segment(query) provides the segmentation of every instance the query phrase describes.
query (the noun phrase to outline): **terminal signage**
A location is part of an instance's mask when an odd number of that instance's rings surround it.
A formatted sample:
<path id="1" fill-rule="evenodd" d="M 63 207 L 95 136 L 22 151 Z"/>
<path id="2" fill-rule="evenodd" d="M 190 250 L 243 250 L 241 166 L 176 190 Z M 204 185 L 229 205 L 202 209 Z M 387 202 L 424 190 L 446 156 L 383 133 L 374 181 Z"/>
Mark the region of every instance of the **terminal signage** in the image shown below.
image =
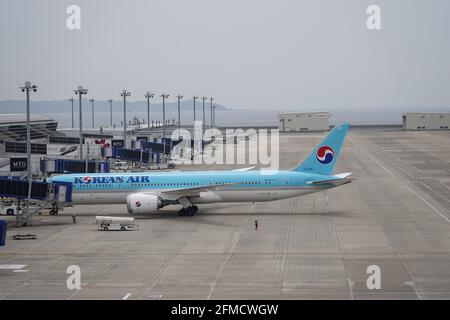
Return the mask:
<path id="1" fill-rule="evenodd" d="M 28 166 L 27 163 L 27 158 L 10 158 L 10 171 L 13 172 L 22 171 L 26 171 Z"/>
<path id="2" fill-rule="evenodd" d="M 111 144 L 113 147 L 117 147 L 122 148 L 124 147 L 124 140 L 122 139 L 116 139 L 114 140 L 115 139 L 111 140 Z"/>

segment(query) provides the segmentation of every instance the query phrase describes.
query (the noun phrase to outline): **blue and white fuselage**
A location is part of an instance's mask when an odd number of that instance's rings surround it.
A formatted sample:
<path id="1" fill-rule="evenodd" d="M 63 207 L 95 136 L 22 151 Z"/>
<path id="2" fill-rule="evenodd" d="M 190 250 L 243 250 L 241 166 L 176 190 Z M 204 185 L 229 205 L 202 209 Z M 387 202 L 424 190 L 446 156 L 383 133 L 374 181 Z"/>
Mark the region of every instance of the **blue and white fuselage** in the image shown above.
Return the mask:
<path id="1" fill-rule="evenodd" d="M 197 210 L 196 204 L 223 202 L 255 202 L 270 201 L 295 197 L 336 187 L 350 182 L 349 174 L 331 175 L 333 168 L 340 151 L 343 140 L 348 129 L 348 125 L 340 125 L 335 127 L 313 151 L 306 159 L 290 170 L 269 171 L 265 170 L 231 171 L 150 172 L 128 173 L 88 174 L 69 174 L 52 177 L 53 181 L 71 182 L 73 187 L 72 196 L 73 204 L 127 204 L 128 211 L 135 214 L 155 212 L 166 205 L 180 204 L 184 207 L 180 211 L 180 215 L 193 215 Z"/>

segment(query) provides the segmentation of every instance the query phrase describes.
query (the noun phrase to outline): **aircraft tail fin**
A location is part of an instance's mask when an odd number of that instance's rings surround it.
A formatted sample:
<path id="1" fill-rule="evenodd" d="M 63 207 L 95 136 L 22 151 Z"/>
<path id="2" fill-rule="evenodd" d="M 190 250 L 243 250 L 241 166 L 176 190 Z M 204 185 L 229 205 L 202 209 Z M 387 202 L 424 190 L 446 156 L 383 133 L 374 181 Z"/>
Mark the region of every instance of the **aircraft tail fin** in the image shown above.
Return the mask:
<path id="1" fill-rule="evenodd" d="M 334 166 L 339 156 L 340 150 L 349 127 L 348 123 L 340 125 L 336 125 L 328 134 L 313 150 L 306 158 L 295 167 L 290 170 L 294 171 L 315 173 L 328 175 L 332 174 Z"/>

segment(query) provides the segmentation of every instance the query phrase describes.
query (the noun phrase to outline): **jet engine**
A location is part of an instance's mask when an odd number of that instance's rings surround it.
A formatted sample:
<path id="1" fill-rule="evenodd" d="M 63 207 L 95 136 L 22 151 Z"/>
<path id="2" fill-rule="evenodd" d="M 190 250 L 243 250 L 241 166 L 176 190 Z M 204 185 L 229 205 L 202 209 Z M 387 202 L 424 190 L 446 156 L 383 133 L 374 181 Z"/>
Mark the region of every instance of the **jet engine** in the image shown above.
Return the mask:
<path id="1" fill-rule="evenodd" d="M 156 213 L 162 206 L 162 198 L 154 194 L 134 193 L 136 194 L 131 194 L 127 196 L 127 207 L 128 213 L 133 214 L 147 214 Z"/>

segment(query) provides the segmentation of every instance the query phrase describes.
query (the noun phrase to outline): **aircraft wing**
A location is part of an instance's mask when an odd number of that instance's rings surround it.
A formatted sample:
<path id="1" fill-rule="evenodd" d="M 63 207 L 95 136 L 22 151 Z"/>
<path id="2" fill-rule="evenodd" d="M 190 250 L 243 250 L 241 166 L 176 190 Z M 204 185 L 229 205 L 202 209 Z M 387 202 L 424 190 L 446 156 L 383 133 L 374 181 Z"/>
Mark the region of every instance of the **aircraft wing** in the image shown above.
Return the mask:
<path id="1" fill-rule="evenodd" d="M 213 191 L 217 191 L 222 189 L 228 186 L 238 185 L 242 183 L 240 182 L 236 183 L 215 184 L 199 186 L 182 188 L 175 189 L 161 190 L 157 192 L 163 196 L 167 199 L 177 199 L 181 197 L 198 196 L 200 192 Z M 154 191 L 150 193 L 155 193 Z"/>

